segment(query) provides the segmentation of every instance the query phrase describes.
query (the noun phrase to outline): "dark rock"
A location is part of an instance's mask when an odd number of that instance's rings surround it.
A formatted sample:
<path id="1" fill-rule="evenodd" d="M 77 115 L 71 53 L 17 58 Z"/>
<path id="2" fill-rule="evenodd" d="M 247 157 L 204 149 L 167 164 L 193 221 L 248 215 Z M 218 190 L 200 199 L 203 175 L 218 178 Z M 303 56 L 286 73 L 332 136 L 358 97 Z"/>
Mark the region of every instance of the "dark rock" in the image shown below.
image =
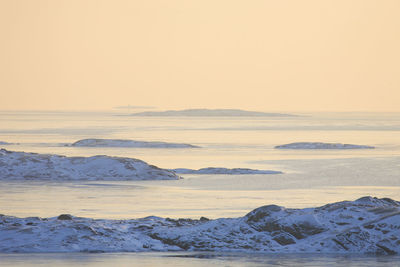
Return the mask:
<path id="1" fill-rule="evenodd" d="M 176 246 L 182 249 L 186 250 L 190 248 L 193 244 L 191 244 L 187 242 L 181 241 L 177 238 L 176 239 L 161 237 L 159 234 L 155 233 L 154 234 L 150 234 L 149 237 L 160 241 L 165 244 L 170 245 Z"/>
<path id="2" fill-rule="evenodd" d="M 375 225 L 373 224 L 370 224 L 362 226 L 366 229 L 371 229 L 375 227 Z"/>
<path id="3" fill-rule="evenodd" d="M 391 205 L 398 206 L 400 206 L 400 203 L 392 199 L 388 198 L 382 198 L 380 199 L 386 202 Z"/>
<path id="4" fill-rule="evenodd" d="M 343 249 L 348 250 L 348 247 L 347 247 L 340 241 L 336 239 L 332 239 L 335 243 L 342 247 Z"/>
<path id="5" fill-rule="evenodd" d="M 206 222 L 211 220 L 205 217 L 201 217 L 200 220 L 202 222 Z"/>
<path id="6" fill-rule="evenodd" d="M 377 254 L 392 255 L 396 255 L 397 253 L 391 249 L 385 246 L 380 244 L 376 244 L 376 246 L 382 250 L 383 250 L 384 253 L 381 253 L 378 249 Z"/>
<path id="7" fill-rule="evenodd" d="M 277 235 L 272 239 L 274 240 L 278 243 L 283 246 L 291 244 L 295 244 L 296 243 L 292 236 L 289 234 L 285 233 L 281 233 Z"/>
<path id="8" fill-rule="evenodd" d="M 72 220 L 73 217 L 69 214 L 62 214 L 58 216 L 57 219 L 60 220 Z"/>
<path id="9" fill-rule="evenodd" d="M 283 208 L 279 206 L 275 205 L 265 205 L 267 206 L 263 206 L 252 211 L 246 215 L 248 223 L 249 222 L 257 222 L 266 217 L 271 215 L 272 213 L 281 211 Z"/>
<path id="10" fill-rule="evenodd" d="M 297 239 L 302 239 L 309 236 L 313 235 L 318 234 L 325 231 L 325 229 L 321 227 L 314 225 L 311 224 L 307 222 L 301 222 L 303 223 L 294 224 L 290 226 L 286 226 L 282 227 L 284 231 L 289 233 L 295 237 Z"/>

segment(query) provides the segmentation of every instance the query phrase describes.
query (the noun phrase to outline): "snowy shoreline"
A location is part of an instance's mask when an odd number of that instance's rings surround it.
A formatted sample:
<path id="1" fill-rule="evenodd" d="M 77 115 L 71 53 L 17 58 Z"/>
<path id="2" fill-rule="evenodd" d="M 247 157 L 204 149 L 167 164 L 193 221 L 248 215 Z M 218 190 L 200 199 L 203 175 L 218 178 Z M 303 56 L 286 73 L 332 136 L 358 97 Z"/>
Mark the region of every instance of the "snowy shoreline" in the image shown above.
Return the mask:
<path id="1" fill-rule="evenodd" d="M 22 218 L 0 215 L 0 252 L 7 253 L 30 252 L 135 252 L 158 251 L 231 251 L 281 253 L 335 253 L 393 255 L 400 253 L 400 202 L 385 198 L 364 197 L 354 201 L 342 201 L 314 208 L 290 209 L 274 205 L 262 206 L 239 218 L 224 218 L 212 220 L 203 217 L 199 219 L 174 219 L 151 216 L 139 219 L 113 220 L 82 218 L 64 214 L 57 217 L 47 218 L 32 217 Z"/>

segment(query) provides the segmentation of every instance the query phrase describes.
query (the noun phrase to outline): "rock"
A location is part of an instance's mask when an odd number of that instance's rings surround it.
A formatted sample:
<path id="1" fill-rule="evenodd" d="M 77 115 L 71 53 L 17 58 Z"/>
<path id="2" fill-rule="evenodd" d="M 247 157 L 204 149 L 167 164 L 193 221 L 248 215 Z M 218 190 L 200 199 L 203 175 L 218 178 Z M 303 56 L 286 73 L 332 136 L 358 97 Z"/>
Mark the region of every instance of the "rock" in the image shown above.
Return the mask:
<path id="1" fill-rule="evenodd" d="M 283 233 L 279 233 L 278 235 L 274 236 L 273 240 L 274 240 L 279 243 L 279 244 L 284 246 L 286 245 L 295 244 L 296 242 L 294 240 L 293 236 L 289 235 L 291 234 Z"/>
<path id="2" fill-rule="evenodd" d="M 247 218 L 247 222 L 257 222 L 266 217 L 270 216 L 272 213 L 282 211 L 283 209 L 282 207 L 275 205 L 265 205 L 267 206 L 263 206 L 252 211 L 245 216 Z"/>
<path id="3" fill-rule="evenodd" d="M 212 220 L 202 219 L 168 219 L 152 216 L 140 219 L 124 220 L 113 220 L 82 218 L 64 214 L 58 216 L 57 220 L 53 218 L 47 219 L 20 218 L 5 216 L 0 218 L 0 235 L 3 240 L 12 240 L 12 242 L 0 242 L 0 252 L 71 252 L 94 251 L 114 252 L 131 251 L 180 251 L 184 250 L 197 251 L 235 251 L 287 253 L 346 253 L 391 255 L 400 253 L 400 207 L 398 201 L 366 197 L 355 201 L 343 201 L 315 208 L 289 209 L 275 205 L 269 205 L 258 208 L 239 218 L 223 218 Z M 58 220 L 68 220 L 68 223 L 62 223 Z"/>
<path id="4" fill-rule="evenodd" d="M 72 220 L 73 218 L 71 215 L 67 214 L 62 214 L 58 216 L 57 219 L 60 220 Z"/>
<path id="5" fill-rule="evenodd" d="M 207 218 L 202 216 L 201 218 L 200 216 L 200 221 L 202 222 L 206 222 L 211 220 Z"/>

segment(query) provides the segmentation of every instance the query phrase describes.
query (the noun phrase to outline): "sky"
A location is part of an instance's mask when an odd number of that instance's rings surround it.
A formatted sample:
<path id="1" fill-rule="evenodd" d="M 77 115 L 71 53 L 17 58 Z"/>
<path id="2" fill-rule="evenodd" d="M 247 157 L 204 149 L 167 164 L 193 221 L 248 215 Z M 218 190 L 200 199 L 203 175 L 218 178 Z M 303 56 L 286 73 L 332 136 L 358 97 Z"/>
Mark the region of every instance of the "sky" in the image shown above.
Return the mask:
<path id="1" fill-rule="evenodd" d="M 400 1 L 396 0 L 253 0 L 249 1 L 225 0 L 148 0 L 144 1 L 124 0 L 0 0 L 0 110 L 75 110 L 108 109 L 122 105 L 152 106 L 163 109 L 206 108 L 235 108 L 264 111 L 373 111 L 400 112 Z"/>

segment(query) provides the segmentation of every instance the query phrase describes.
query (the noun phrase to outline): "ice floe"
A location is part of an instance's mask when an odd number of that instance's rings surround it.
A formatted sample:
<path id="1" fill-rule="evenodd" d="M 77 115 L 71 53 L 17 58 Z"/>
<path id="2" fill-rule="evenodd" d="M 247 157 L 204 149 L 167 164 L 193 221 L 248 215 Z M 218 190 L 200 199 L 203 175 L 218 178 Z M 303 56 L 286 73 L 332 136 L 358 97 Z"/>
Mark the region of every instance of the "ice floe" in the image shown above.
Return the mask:
<path id="1" fill-rule="evenodd" d="M 134 140 L 114 139 L 83 139 L 66 146 L 79 147 L 120 147 L 143 148 L 197 148 L 199 147 L 190 144 L 178 143 L 160 142 L 138 141 Z"/>
<path id="2" fill-rule="evenodd" d="M 24 152 L 16 152 L 0 149 L 0 179 L 44 179 L 67 180 L 77 180 L 81 179 L 88 180 L 160 180 L 179 179 L 179 176 L 173 172 L 165 169 L 161 169 L 157 167 L 140 160 L 131 158 L 115 157 L 101 155 L 89 157 L 68 157 L 59 155 L 30 153 Z"/>
<path id="3" fill-rule="evenodd" d="M 184 168 L 171 169 L 171 171 L 174 171 L 175 173 L 182 174 L 229 174 L 233 175 L 248 174 L 279 174 L 283 173 L 279 171 L 266 170 L 262 170 L 243 168 L 236 168 L 228 169 L 230 168 L 213 167 L 210 167 L 206 168 L 202 168 L 197 170 Z"/>
<path id="4" fill-rule="evenodd" d="M 276 146 L 274 147 L 277 149 L 371 149 L 375 148 L 373 146 L 361 145 L 348 144 L 336 143 L 311 142 L 310 142 L 297 142 L 293 143 Z"/>
<path id="5" fill-rule="evenodd" d="M 267 113 L 263 112 L 249 111 L 237 109 L 187 109 L 183 110 L 179 110 L 157 111 L 151 111 L 135 113 L 131 114 L 131 116 L 173 116 L 196 117 L 248 117 L 246 116 L 253 117 L 290 117 L 295 115 L 290 114 L 276 113 Z"/>
<path id="6" fill-rule="evenodd" d="M 191 251 L 226 251 L 315 253 L 400 254 L 400 202 L 385 198 L 380 199 L 369 197 L 364 197 L 354 201 L 343 201 L 316 208 L 290 209 L 274 205 L 269 205 L 258 208 L 240 218 L 225 218 L 210 220 L 206 218 L 196 219 L 171 219 L 152 216 L 140 219 L 116 220 L 81 218 L 66 214 L 50 218 L 40 218 L 36 217 L 22 218 L 0 215 L 0 252 L 125 252 L 186 250 Z"/>

